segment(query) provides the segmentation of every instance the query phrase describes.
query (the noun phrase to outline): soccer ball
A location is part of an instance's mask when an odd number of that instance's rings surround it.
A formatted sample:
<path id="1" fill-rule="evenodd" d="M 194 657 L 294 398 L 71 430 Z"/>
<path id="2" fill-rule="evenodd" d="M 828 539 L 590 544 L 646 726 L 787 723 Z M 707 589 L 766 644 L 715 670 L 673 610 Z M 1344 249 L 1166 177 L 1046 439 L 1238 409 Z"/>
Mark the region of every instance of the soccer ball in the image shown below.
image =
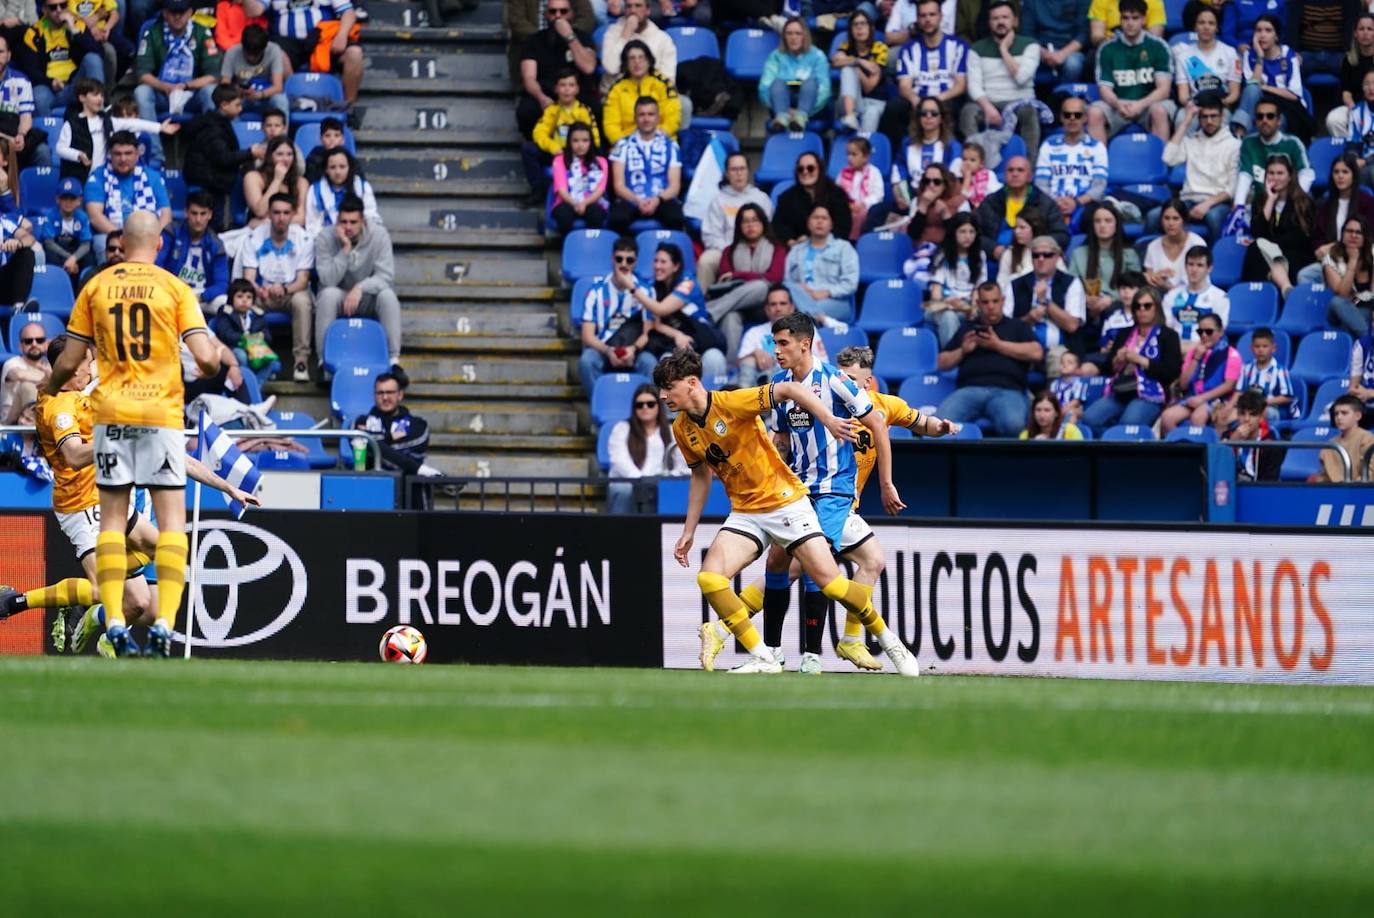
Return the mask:
<path id="1" fill-rule="evenodd" d="M 406 664 L 419 664 L 425 661 L 427 654 L 427 642 L 420 631 L 408 625 L 398 625 L 386 631 L 381 640 L 379 647 L 380 656 L 383 661 Z"/>

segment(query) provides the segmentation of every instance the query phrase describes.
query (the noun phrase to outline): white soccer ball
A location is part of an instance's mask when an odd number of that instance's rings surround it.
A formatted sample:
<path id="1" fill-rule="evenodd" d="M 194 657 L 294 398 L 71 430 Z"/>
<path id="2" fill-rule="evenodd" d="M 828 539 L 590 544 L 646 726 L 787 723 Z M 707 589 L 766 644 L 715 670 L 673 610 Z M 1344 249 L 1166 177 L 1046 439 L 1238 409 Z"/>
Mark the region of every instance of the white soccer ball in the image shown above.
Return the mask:
<path id="1" fill-rule="evenodd" d="M 427 657 L 427 642 L 421 632 L 415 628 L 407 625 L 398 625 L 386 631 L 381 640 L 379 647 L 380 656 L 383 661 L 406 664 L 422 664 Z"/>

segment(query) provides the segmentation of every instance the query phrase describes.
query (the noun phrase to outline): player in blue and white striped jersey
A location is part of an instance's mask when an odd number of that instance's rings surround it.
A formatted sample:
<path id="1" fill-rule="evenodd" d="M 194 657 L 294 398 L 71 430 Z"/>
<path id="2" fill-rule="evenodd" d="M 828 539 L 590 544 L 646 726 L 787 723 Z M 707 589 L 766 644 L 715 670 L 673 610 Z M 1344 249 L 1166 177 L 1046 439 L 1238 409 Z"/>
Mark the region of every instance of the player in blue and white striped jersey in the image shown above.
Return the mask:
<path id="1" fill-rule="evenodd" d="M 350 0 L 243 0 L 244 12 L 249 17 L 266 16 L 269 21 L 272 38 L 286 54 L 296 72 L 309 71 L 314 49 L 309 42 L 312 30 L 328 22 L 337 22 L 337 30 L 330 45 L 330 71 L 340 75 L 343 82 L 345 101 L 351 106 L 356 100 L 363 73 L 363 56 L 354 31 L 357 24 L 357 13 Z"/>
<path id="2" fill-rule="evenodd" d="M 1086 132 L 1087 102 L 1081 98 L 1069 95 L 1061 104 L 1061 119 L 1065 129 L 1062 135 L 1051 137 L 1042 142 L 1037 158 L 1034 179 L 1036 187 L 1055 201 L 1067 227 L 1076 232 L 1079 215 L 1085 206 L 1102 198 L 1107 188 L 1108 160 L 1106 145 L 1098 141 Z"/>

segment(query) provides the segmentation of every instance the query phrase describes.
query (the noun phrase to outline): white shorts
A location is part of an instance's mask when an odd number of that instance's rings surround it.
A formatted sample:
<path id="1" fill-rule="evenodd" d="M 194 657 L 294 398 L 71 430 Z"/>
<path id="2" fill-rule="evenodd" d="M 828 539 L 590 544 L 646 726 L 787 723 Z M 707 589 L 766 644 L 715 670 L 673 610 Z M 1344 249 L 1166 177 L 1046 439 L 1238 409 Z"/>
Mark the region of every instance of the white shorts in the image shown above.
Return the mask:
<path id="1" fill-rule="evenodd" d="M 874 536 L 871 526 L 852 509 L 845 522 L 840 542 L 839 554 L 844 554 L 856 548 Z"/>
<path id="2" fill-rule="evenodd" d="M 100 530 L 100 509 L 98 505 L 80 511 L 69 513 L 55 512 L 59 526 L 74 548 L 78 562 L 95 550 L 97 537 Z M 128 522 L 125 530 L 126 534 L 132 532 L 140 517 L 130 500 L 128 511 Z"/>
<path id="3" fill-rule="evenodd" d="M 753 540 L 762 554 L 771 541 L 791 551 L 799 544 L 811 538 L 825 536 L 811 501 L 804 497 L 778 509 L 761 513 L 751 513 L 732 511 L 722 525 L 722 531 L 729 531 Z"/>
<path id="4" fill-rule="evenodd" d="M 97 486 L 108 487 L 139 486 L 176 488 L 185 487 L 185 435 L 183 430 L 168 428 L 115 424 L 97 424 L 94 428 L 94 445 Z"/>

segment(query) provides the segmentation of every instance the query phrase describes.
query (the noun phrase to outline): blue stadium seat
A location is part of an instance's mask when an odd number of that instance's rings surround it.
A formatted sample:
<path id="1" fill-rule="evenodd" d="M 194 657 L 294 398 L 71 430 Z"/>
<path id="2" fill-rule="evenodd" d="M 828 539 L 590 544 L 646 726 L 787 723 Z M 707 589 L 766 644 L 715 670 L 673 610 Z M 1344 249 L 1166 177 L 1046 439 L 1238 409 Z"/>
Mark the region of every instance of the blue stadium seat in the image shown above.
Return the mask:
<path id="1" fill-rule="evenodd" d="M 613 231 L 602 229 L 582 229 L 571 232 L 564 239 L 561 260 L 562 278 L 570 284 L 581 278 L 606 275 L 612 268 L 612 249 L 617 237 Z"/>
<path id="2" fill-rule="evenodd" d="M 1106 429 L 1099 439 L 1103 442 L 1135 442 L 1152 441 L 1157 439 L 1152 427 L 1140 425 L 1117 425 Z"/>
<path id="3" fill-rule="evenodd" d="M 1321 457 L 1327 450 L 1307 449 L 1286 449 L 1279 475 L 1280 481 L 1304 481 L 1321 471 Z M 1328 441 L 1338 436 L 1340 432 L 1333 427 L 1323 425 L 1298 429 L 1292 437 L 1292 441 L 1312 443 Z"/>
<path id="4" fill-rule="evenodd" d="M 1224 289 L 1229 289 L 1240 281 L 1247 247 L 1242 245 L 1233 237 L 1223 237 L 1215 242 L 1212 247 L 1214 263 L 1211 275 L 1213 283 Z"/>
<path id="5" fill-rule="evenodd" d="M 874 133 L 862 133 L 839 138 L 832 142 L 827 161 L 827 172 L 832 179 L 837 178 L 842 170 L 847 164 L 847 141 L 853 136 L 859 136 L 868 139 L 872 147 L 871 163 L 883 177 L 885 185 L 890 176 L 892 157 L 891 145 L 886 135 L 874 131 Z"/>
<path id="6" fill-rule="evenodd" d="M 1163 183 L 1168 175 L 1163 162 L 1164 142 L 1152 134 L 1138 132 L 1129 134 L 1119 134 L 1110 141 L 1108 147 L 1108 184 L 1115 187 L 1145 183 Z"/>
<path id="7" fill-rule="evenodd" d="M 960 440 L 980 440 L 984 438 L 983 430 L 976 423 L 962 422 L 960 429 L 953 437 L 953 439 Z"/>
<path id="8" fill-rule="evenodd" d="M 69 276 L 61 267 L 49 264 L 45 266 L 35 267 L 29 299 L 37 300 L 39 311 L 66 318 L 70 315 L 74 300 L 71 283 Z"/>
<path id="9" fill-rule="evenodd" d="M 759 167 L 754 176 L 756 184 L 761 188 L 769 188 L 779 182 L 793 177 L 798 156 L 808 152 L 814 153 L 819 157 L 824 158 L 824 146 L 820 136 L 810 130 L 799 134 L 785 133 L 772 134 L 766 139 Z"/>
<path id="10" fill-rule="evenodd" d="M 1149 183 L 1127 184 L 1122 186 L 1122 190 L 1133 195 L 1153 201 L 1158 204 L 1163 204 L 1169 201 L 1173 196 L 1173 190 L 1167 183 L 1158 182 L 1156 183 Z M 1143 239 L 1137 241 L 1138 246 L 1145 244 Z"/>
<path id="11" fill-rule="evenodd" d="M 936 361 L 939 349 L 938 340 L 933 332 L 924 328 L 896 328 L 884 332 L 878 342 L 873 373 L 888 380 L 903 380 L 916 375 L 932 374 L 936 372 Z"/>
<path id="12" fill-rule="evenodd" d="M 1293 426 L 1300 427 L 1317 425 L 1318 426 L 1331 424 L 1330 409 L 1335 400 L 1348 391 L 1348 380 L 1344 378 L 1326 380 L 1316 387 L 1308 402 L 1309 408 L 1301 421 Z"/>
<path id="13" fill-rule="evenodd" d="M 1186 163 L 1179 163 L 1174 166 L 1170 167 L 1167 180 L 1169 185 L 1176 189 L 1181 189 L 1186 182 Z"/>
<path id="14" fill-rule="evenodd" d="M 765 62 L 769 54 L 779 45 L 779 35 L 772 30 L 756 29 L 738 29 L 730 33 L 726 43 L 724 58 L 724 67 L 728 74 L 738 80 L 757 82 L 762 74 Z"/>
<path id="15" fill-rule="evenodd" d="M 380 366 L 389 365 L 387 339 L 381 323 L 375 319 L 359 317 L 340 317 L 332 321 L 326 330 L 321 365 L 331 374 L 355 365 Z"/>
<path id="16" fill-rule="evenodd" d="M 653 277 L 653 261 L 658 245 L 664 243 L 677 245 L 682 253 L 685 275 L 695 277 L 695 254 L 691 238 L 683 231 L 660 229 L 641 232 L 636 238 L 638 249 L 638 259 L 636 265 L 636 274 L 647 281 Z"/>
<path id="17" fill-rule="evenodd" d="M 350 426 L 358 417 L 367 413 L 375 403 L 373 391 L 375 377 L 390 368 L 386 366 L 354 365 L 335 374 L 332 380 L 330 393 L 331 409 L 336 419 Z"/>
<path id="18" fill-rule="evenodd" d="M 343 86 L 340 79 L 329 73 L 299 72 L 287 77 L 284 87 L 285 94 L 293 100 L 299 97 L 308 97 L 343 102 L 344 98 Z M 328 117 L 343 117 L 343 113 L 326 111 L 304 111 L 292 110 L 290 118 L 292 124 L 302 124 L 322 121 Z"/>
<path id="19" fill-rule="evenodd" d="M 890 440 L 902 440 L 915 439 L 915 436 L 910 429 L 903 427 L 890 427 L 888 432 Z"/>
<path id="20" fill-rule="evenodd" d="M 1338 377 L 1345 378 L 1349 368 L 1353 342 L 1349 334 L 1343 331 L 1328 329 L 1305 336 L 1299 343 L 1296 356 L 1290 369 L 1291 377 L 1316 386 L 1325 380 Z"/>
<path id="21" fill-rule="evenodd" d="M 316 437 L 301 437 L 297 441 L 309 451 L 306 455 L 309 467 L 317 469 L 334 468 L 338 463 L 338 453 L 349 449 L 345 441 L 329 441 Z M 315 428 L 317 424 L 316 418 L 306 412 L 294 411 L 271 411 L 268 416 L 276 423 L 278 431 L 307 430 Z M 344 424 L 350 426 L 357 417 L 345 419 Z"/>
<path id="22" fill-rule="evenodd" d="M 1083 403 L 1085 406 L 1094 402 L 1106 395 L 1111 378 L 1103 375 L 1100 375 L 1087 378 L 1086 394 Z"/>
<path id="23" fill-rule="evenodd" d="M 1327 137 L 1313 139 L 1309 149 L 1309 160 L 1314 173 L 1314 179 L 1311 191 L 1315 196 L 1327 189 L 1331 166 L 1344 150 L 1346 142 L 1342 139 Z M 1310 76 L 1305 74 L 1306 78 L 1310 80 Z"/>
<path id="24" fill-rule="evenodd" d="M 576 335 L 580 329 L 580 320 L 586 295 L 593 285 L 600 279 L 601 275 L 593 277 L 579 278 L 573 285 L 570 302 L 570 318 Z"/>
<path id="25" fill-rule="evenodd" d="M 902 382 L 898 391 L 898 396 L 909 405 L 925 413 L 934 413 L 942 401 L 956 389 L 955 381 L 939 374 L 932 373 L 908 377 Z"/>
<path id="26" fill-rule="evenodd" d="M 58 167 L 30 167 L 21 170 L 19 180 L 19 191 L 21 203 L 25 214 L 33 218 L 56 206 L 56 195 L 60 177 Z M 55 135 L 51 144 L 56 145 Z"/>
<path id="27" fill-rule="evenodd" d="M 857 325 L 851 325 L 844 335 L 838 334 L 828 327 L 819 327 L 819 333 L 825 346 L 827 355 L 831 358 L 832 362 L 841 350 L 850 346 L 868 346 L 868 335 Z"/>
<path id="28" fill-rule="evenodd" d="M 299 126 L 295 133 L 294 139 L 297 146 L 306 157 L 320 144 L 321 127 L 319 122 L 309 122 Z M 356 155 L 356 143 L 352 132 L 346 125 L 343 132 L 344 138 L 344 147 L 352 154 Z"/>
<path id="29" fill-rule="evenodd" d="M 263 131 L 261 117 L 255 115 L 251 120 L 239 119 L 232 122 L 235 135 L 240 149 L 246 149 L 253 144 L 264 142 L 267 137 Z"/>
<path id="30" fill-rule="evenodd" d="M 604 425 L 628 418 L 631 412 L 631 403 L 634 391 L 639 386 L 651 382 L 648 377 L 635 373 L 609 373 L 598 378 L 593 390 L 590 407 L 591 418 L 597 425 Z"/>
<path id="31" fill-rule="evenodd" d="M 1209 425 L 1198 426 L 1194 425 L 1182 425 L 1169 432 L 1163 439 L 1167 442 L 1215 443 L 1219 439 L 1215 429 Z"/>
<path id="32" fill-rule="evenodd" d="M 913 247 L 911 238 L 906 233 L 877 232 L 861 234 L 856 244 L 859 260 L 861 284 L 869 284 L 875 281 L 903 277 L 903 263 L 912 255 Z"/>
<path id="33" fill-rule="evenodd" d="M 701 58 L 720 59 L 720 51 L 718 41 L 714 32 L 708 28 L 675 26 L 665 30 L 676 47 L 678 63 Z"/>
<path id="34" fill-rule="evenodd" d="M 769 194 L 774 212 L 777 210 L 780 197 L 788 190 L 795 185 L 795 180 L 789 178 L 774 185 Z"/>
<path id="35" fill-rule="evenodd" d="M 1285 367 L 1290 366 L 1290 357 L 1292 352 L 1291 337 L 1284 331 L 1271 329 L 1274 335 L 1275 343 L 1275 358 Z M 1250 345 L 1254 334 L 1248 330 L 1236 343 L 1236 347 L 1241 357 L 1243 362 L 1253 362 L 1253 353 Z"/>
<path id="36" fill-rule="evenodd" d="M 1172 35 L 1184 29 L 1183 11 L 1188 0 L 1164 0 L 1164 5 L 1166 16 L 1165 28 L 1166 34 Z"/>
<path id="37" fill-rule="evenodd" d="M 1291 288 L 1282 309 L 1276 328 L 1285 330 L 1297 338 L 1323 328 L 1327 326 L 1327 311 L 1331 293 L 1324 284 L 1299 284 Z"/>
<path id="38" fill-rule="evenodd" d="M 610 435 L 615 426 L 612 422 L 601 426 L 598 431 L 597 448 L 596 452 L 598 464 L 603 474 L 608 472 L 610 467 L 610 460 L 608 446 Z"/>
<path id="39" fill-rule="evenodd" d="M 1054 107 L 1056 111 L 1063 99 L 1071 96 L 1081 98 L 1090 103 L 1100 99 L 1100 90 L 1095 82 L 1063 82 L 1053 88 L 1052 93 L 1054 100 Z"/>
<path id="40" fill-rule="evenodd" d="M 1277 288 L 1269 282 L 1246 282 L 1229 287 L 1230 312 L 1227 324 L 1227 332 L 1244 333 L 1262 326 L 1273 327 L 1278 317 L 1279 294 Z M 1242 352 L 1242 360 L 1249 360 L 1249 352 Z"/>
<path id="41" fill-rule="evenodd" d="M 65 332 L 64 322 L 54 314 L 47 312 L 36 312 L 20 311 L 11 316 L 7 338 L 8 350 L 13 354 L 20 354 L 20 343 L 21 331 L 25 325 L 37 322 L 43 325 L 46 337 L 49 341 Z"/>
<path id="42" fill-rule="evenodd" d="M 174 220 L 184 220 L 188 193 L 188 187 L 181 171 L 176 169 L 165 169 L 162 174 Z"/>
<path id="43" fill-rule="evenodd" d="M 1080 433 L 1083 440 L 1089 441 L 1094 439 L 1092 428 L 1085 424 L 1074 424 Z"/>
<path id="44" fill-rule="evenodd" d="M 264 450 L 256 453 L 254 457 L 256 466 L 260 470 L 287 471 L 302 471 L 311 469 L 311 465 L 307 457 L 299 453 L 285 450 L 270 451 Z"/>
<path id="45" fill-rule="evenodd" d="M 866 289 L 858 325 L 870 334 L 880 334 L 892 328 L 920 326 L 923 322 L 923 287 L 915 282 L 899 278 L 892 278 L 871 283 Z"/>

